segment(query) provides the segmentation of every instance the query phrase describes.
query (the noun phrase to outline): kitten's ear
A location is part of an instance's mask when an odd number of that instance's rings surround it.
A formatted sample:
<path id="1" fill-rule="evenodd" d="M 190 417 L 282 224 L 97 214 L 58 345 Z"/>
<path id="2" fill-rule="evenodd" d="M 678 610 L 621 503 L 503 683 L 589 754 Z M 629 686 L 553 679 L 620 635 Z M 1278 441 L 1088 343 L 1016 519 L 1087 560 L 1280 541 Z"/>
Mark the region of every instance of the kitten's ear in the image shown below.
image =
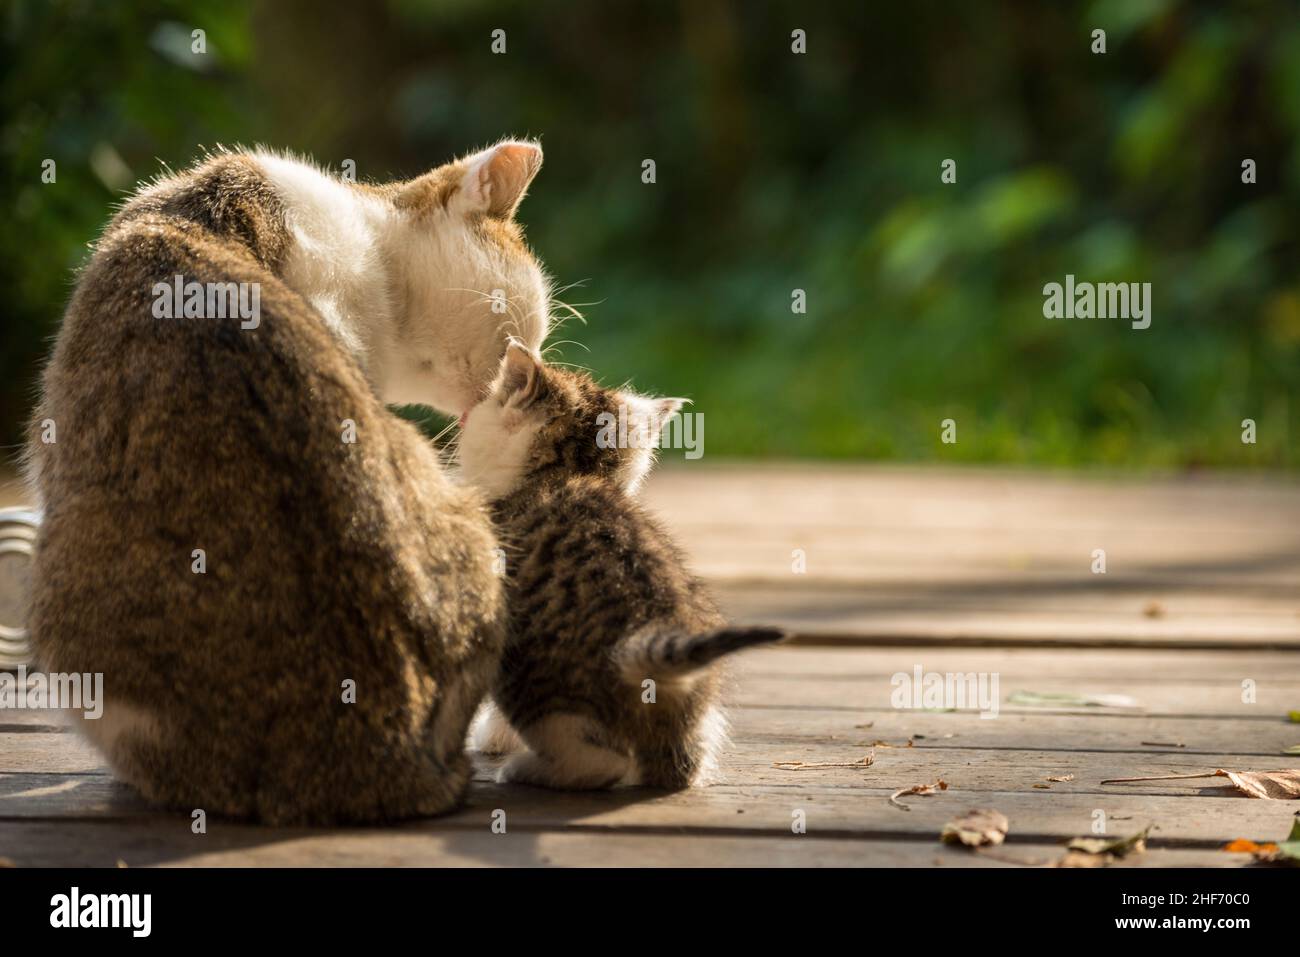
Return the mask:
<path id="1" fill-rule="evenodd" d="M 674 414 L 680 411 L 684 404 L 688 404 L 691 400 L 679 397 L 666 397 L 653 400 L 654 402 L 656 411 L 659 416 L 661 427 Z"/>
<path id="2" fill-rule="evenodd" d="M 651 444 L 656 442 L 669 419 L 680 410 L 690 399 L 674 397 L 646 397 L 631 393 L 624 393 L 623 398 L 629 409 L 631 428 L 643 431 L 642 441 Z"/>
<path id="3" fill-rule="evenodd" d="M 529 185 L 542 165 L 542 151 L 539 143 L 528 141 L 507 141 L 475 154 L 466 160 L 467 168 L 456 196 L 456 204 L 463 212 L 475 212 L 502 218 L 512 218 Z"/>
<path id="4" fill-rule="evenodd" d="M 663 397 L 650 400 L 653 420 L 653 432 L 658 436 L 670 418 L 681 410 L 684 404 L 691 400 L 675 397 Z"/>
<path id="5" fill-rule="evenodd" d="M 518 409 L 525 409 L 541 396 L 543 389 L 542 363 L 538 355 L 517 342 L 511 341 L 502 360 L 501 388 L 506 406 Z"/>

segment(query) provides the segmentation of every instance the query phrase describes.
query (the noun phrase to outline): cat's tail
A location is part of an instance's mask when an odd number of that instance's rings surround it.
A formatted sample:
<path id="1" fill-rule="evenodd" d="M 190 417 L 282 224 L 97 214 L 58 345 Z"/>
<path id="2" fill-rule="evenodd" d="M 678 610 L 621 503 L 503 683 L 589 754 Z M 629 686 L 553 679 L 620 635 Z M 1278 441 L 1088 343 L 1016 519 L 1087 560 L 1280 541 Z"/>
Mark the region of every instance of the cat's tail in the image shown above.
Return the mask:
<path id="1" fill-rule="evenodd" d="M 629 636 L 616 650 L 616 658 L 626 680 L 638 685 L 645 679 L 668 680 L 685 677 L 724 656 L 753 646 L 786 640 L 790 633 L 778 628 L 759 626 L 728 626 L 699 633 L 691 634 L 655 628 L 638 631 Z"/>

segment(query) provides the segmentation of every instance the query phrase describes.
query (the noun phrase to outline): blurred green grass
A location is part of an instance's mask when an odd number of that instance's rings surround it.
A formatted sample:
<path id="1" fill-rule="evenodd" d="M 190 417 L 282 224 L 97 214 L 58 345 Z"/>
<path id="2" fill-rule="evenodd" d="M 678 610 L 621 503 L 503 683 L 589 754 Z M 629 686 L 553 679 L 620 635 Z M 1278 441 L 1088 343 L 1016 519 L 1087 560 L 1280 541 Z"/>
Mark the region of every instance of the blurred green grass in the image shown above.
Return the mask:
<path id="1" fill-rule="evenodd" d="M 353 158 L 362 177 L 409 175 L 504 134 L 541 135 L 547 163 L 521 213 L 533 244 L 587 321 L 567 323 L 553 356 L 648 391 L 690 396 L 705 418 L 708 455 L 1159 467 L 1296 467 L 1300 368 L 1300 19 L 1286 0 L 1220 4 L 1171 1 L 874 5 L 720 2 L 607 6 L 588 0 L 543 10 L 530 3 L 164 2 L 116 5 L 16 0 L 5 8 L 3 168 L 9 212 L 0 257 L 8 303 L 0 339 L 0 442 L 16 443 L 38 367 L 86 248 L 130 182 L 191 160 L 205 144 L 261 141 L 310 153 L 327 166 Z M 1121 321 L 1043 319 L 1041 287 L 1070 273 L 1082 280 L 1152 282 L 1153 323 L 1142 332 Z M 205 29 L 210 57 L 189 54 L 191 29 Z M 58 184 L 40 183 L 41 160 L 58 160 Z M 792 28 L 807 30 L 809 53 L 790 53 Z M 1107 54 L 1088 52 L 1094 27 L 1107 29 Z M 490 54 L 490 32 L 507 30 L 508 54 Z M 940 421 L 957 420 L 957 444 L 940 443 Z M 1241 183 L 1241 159 L 1258 162 L 1258 183 Z M 940 163 L 957 160 L 957 184 L 940 183 Z M 1257 421 L 1257 445 L 1241 443 L 1243 418 Z M 794 288 L 807 291 L 807 314 L 790 312 Z M 641 183 L 642 159 L 657 161 L 657 183 Z"/>

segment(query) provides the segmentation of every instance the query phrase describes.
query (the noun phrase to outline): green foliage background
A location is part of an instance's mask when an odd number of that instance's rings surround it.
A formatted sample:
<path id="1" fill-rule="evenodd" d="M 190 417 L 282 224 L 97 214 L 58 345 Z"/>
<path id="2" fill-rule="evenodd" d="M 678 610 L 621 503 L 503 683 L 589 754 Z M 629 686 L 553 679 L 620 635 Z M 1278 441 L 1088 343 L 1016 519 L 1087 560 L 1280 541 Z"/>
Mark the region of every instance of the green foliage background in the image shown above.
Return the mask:
<path id="1" fill-rule="evenodd" d="M 1300 367 L 1300 6 L 1287 0 L 1227 4 L 1149 0 L 879 4 L 699 1 L 660 3 L 291 0 L 287 2 L 7 0 L 3 6 L 3 268 L 4 317 L 0 332 L 0 442 L 17 443 L 42 358 L 88 244 L 133 182 L 190 162 L 205 145 L 262 142 L 309 153 L 328 166 L 353 158 L 362 177 L 408 176 L 506 134 L 542 136 L 547 164 L 521 214 L 537 251 L 589 318 L 564 328 L 559 356 L 649 391 L 692 396 L 706 419 L 708 454 L 1127 466 L 1296 466 Z M 1142 332 L 1123 322 L 1044 320 L 1041 287 L 1069 273 L 1088 281 L 1151 281 L 1154 323 Z M 941 445 L 939 421 L 957 419 L 959 443 Z M 208 56 L 189 52 L 193 28 L 206 30 Z M 1258 421 L 1258 445 L 1242 444 L 1240 421 Z M 808 291 L 807 315 L 790 313 L 794 287 Z M 790 52 L 790 31 L 807 30 L 808 54 Z M 1244 157 L 1258 162 L 1258 184 L 1240 183 Z M 958 161 L 958 183 L 940 184 L 943 159 Z M 507 30 L 508 53 L 490 53 L 490 32 Z M 1090 53 L 1092 29 L 1107 30 L 1107 53 Z M 656 159 L 658 183 L 641 183 L 642 159 Z M 43 159 L 57 160 L 57 183 L 40 183 Z"/>

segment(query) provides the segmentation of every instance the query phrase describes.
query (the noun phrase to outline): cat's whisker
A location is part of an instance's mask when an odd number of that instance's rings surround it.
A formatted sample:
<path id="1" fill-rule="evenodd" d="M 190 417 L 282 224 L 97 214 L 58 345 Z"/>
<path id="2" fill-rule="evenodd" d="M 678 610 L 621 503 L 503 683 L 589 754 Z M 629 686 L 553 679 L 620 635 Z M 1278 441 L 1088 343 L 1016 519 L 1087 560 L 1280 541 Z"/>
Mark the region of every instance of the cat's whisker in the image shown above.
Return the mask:
<path id="1" fill-rule="evenodd" d="M 454 429 L 456 428 L 457 422 L 452 420 L 437 433 L 431 437 L 430 441 L 436 444 L 446 435 Z"/>
<path id="2" fill-rule="evenodd" d="M 572 289 L 583 287 L 591 280 L 589 278 L 586 278 L 561 286 L 552 289 L 552 297 L 556 297 Z"/>
<path id="3" fill-rule="evenodd" d="M 509 318 L 502 323 L 502 328 L 509 330 L 513 329 L 513 336 L 522 340 L 522 331 L 528 324 L 528 318 L 523 306 L 517 301 L 510 297 L 503 297 L 480 290 L 462 287 L 445 287 L 445 291 L 469 293 L 477 297 L 476 304 L 486 304 L 493 307 L 498 303 L 504 303 L 508 312 Z"/>
<path id="4" fill-rule="evenodd" d="M 578 340 L 557 340 L 554 345 L 560 345 L 571 344 L 577 346 L 590 354 L 590 348 L 584 343 Z"/>
<path id="5" fill-rule="evenodd" d="M 507 307 L 514 318 L 516 329 L 521 330 L 526 321 L 526 316 L 521 305 L 509 299 L 506 300 Z"/>
<path id="6" fill-rule="evenodd" d="M 569 303 L 554 297 L 552 300 L 553 305 L 563 308 L 569 316 L 575 317 L 585 325 L 587 324 L 586 316 L 581 312 L 580 307 L 585 307 L 603 304 L 604 300 L 600 300 L 580 303 Z"/>
<path id="7" fill-rule="evenodd" d="M 547 364 L 554 366 L 557 366 L 577 370 L 592 374 L 593 370 L 589 367 L 574 363 L 559 361 L 552 361 Z"/>
<path id="8" fill-rule="evenodd" d="M 443 287 L 446 292 L 460 292 L 471 293 L 480 297 L 481 300 L 491 300 L 494 298 L 490 293 L 477 289 L 462 287 Z"/>
<path id="9" fill-rule="evenodd" d="M 551 351 L 563 345 L 569 344 L 577 346 L 581 348 L 589 354 L 591 349 L 579 341 L 573 340 L 558 340 L 547 345 L 542 354 L 545 355 Z"/>

